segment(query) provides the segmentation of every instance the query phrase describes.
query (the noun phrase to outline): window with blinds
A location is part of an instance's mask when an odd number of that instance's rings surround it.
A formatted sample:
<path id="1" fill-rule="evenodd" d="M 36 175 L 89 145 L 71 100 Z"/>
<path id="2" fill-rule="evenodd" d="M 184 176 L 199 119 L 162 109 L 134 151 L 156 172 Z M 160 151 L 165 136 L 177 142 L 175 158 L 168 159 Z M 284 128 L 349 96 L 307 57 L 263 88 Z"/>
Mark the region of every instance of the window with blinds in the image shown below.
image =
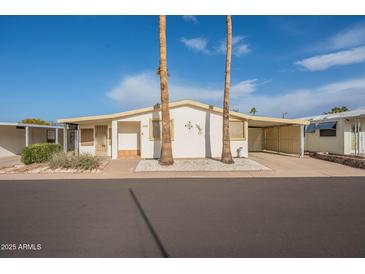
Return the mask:
<path id="1" fill-rule="evenodd" d="M 82 128 L 81 131 L 81 146 L 94 146 L 94 129 L 90 128 Z"/>
<path id="2" fill-rule="evenodd" d="M 244 129 L 244 122 L 240 121 L 231 121 L 229 122 L 230 132 L 230 138 L 233 140 L 242 140 L 245 138 Z"/>

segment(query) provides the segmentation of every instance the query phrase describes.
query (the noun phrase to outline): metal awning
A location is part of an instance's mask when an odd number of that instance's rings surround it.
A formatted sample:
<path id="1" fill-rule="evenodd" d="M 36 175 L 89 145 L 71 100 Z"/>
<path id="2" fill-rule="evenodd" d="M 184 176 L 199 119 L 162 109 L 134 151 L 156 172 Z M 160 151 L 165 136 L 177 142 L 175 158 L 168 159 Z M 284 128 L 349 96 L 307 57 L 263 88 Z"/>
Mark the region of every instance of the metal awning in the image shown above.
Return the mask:
<path id="1" fill-rule="evenodd" d="M 333 122 L 327 122 L 321 123 L 318 125 L 318 129 L 326 130 L 327 129 L 335 129 L 336 127 L 337 122 L 335 121 Z"/>
<path id="2" fill-rule="evenodd" d="M 308 133 L 314 133 L 316 129 L 316 124 L 312 123 L 311 124 L 307 126 L 305 132 Z"/>

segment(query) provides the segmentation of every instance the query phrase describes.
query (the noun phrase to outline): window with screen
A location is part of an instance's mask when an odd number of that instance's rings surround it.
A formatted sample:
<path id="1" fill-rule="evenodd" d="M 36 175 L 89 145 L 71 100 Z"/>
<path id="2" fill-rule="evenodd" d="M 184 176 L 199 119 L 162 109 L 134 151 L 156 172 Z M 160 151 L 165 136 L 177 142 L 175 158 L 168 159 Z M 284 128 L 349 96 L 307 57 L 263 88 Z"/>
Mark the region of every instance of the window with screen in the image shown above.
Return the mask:
<path id="1" fill-rule="evenodd" d="M 318 127 L 320 131 L 320 137 L 332 137 L 336 136 L 336 132 L 337 124 L 336 122 L 326 122 L 324 123 L 320 123 L 318 126 Z"/>
<path id="2" fill-rule="evenodd" d="M 230 132 L 230 138 L 233 140 L 241 140 L 245 138 L 244 131 L 244 122 L 240 121 L 231 121 L 229 122 Z"/>
<path id="3" fill-rule="evenodd" d="M 82 129 L 81 130 L 81 146 L 93 146 L 94 144 L 94 129 L 90 128 L 84 128 Z"/>
<path id="4" fill-rule="evenodd" d="M 50 143 L 55 143 L 56 137 L 56 132 L 53 128 L 52 130 L 47 130 L 47 142 Z"/>

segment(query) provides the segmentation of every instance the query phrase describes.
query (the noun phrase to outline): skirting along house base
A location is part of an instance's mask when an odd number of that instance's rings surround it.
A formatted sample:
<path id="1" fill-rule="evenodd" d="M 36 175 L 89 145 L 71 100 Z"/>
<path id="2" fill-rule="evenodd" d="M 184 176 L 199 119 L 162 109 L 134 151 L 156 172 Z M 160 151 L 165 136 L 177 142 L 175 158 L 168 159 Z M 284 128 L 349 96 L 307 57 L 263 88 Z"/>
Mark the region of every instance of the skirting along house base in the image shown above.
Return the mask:
<path id="1" fill-rule="evenodd" d="M 114 159 L 136 157 L 147 158 L 159 158 L 161 147 L 161 113 L 159 104 L 155 106 L 107 115 L 60 119 L 58 123 L 68 123 L 77 124 L 79 128 L 79 153 L 89 153 L 102 156 L 110 156 Z M 221 156 L 222 142 L 222 109 L 217 107 L 190 100 L 184 100 L 170 103 L 171 131 L 173 154 L 175 158 L 217 158 Z M 304 126 L 309 123 L 304 120 L 285 119 L 268 117 L 251 116 L 238 112 L 230 111 L 230 125 L 231 149 L 234 157 L 248 157 L 249 151 L 258 151 L 267 150 L 300 155 L 304 154 Z"/>

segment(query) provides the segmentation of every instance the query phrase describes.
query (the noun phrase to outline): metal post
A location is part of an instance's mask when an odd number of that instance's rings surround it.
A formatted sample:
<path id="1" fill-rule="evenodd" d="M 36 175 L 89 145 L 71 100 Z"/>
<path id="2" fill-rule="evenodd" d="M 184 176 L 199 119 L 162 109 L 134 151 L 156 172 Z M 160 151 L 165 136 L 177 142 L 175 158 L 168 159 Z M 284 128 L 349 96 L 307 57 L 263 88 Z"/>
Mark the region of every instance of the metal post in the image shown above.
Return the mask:
<path id="1" fill-rule="evenodd" d="M 79 129 L 77 125 L 77 128 L 75 132 L 75 153 L 79 154 Z"/>
<path id="2" fill-rule="evenodd" d="M 305 149 L 304 140 L 305 142 L 304 137 L 305 137 L 304 134 L 304 127 L 302 124 L 300 127 L 300 157 L 303 158 L 304 156 L 304 151 Z"/>
<path id="3" fill-rule="evenodd" d="M 280 154 L 280 126 L 278 126 L 278 151 Z"/>
<path id="4" fill-rule="evenodd" d="M 357 137 L 358 141 L 358 148 L 357 152 L 358 150 L 358 155 L 360 155 L 361 151 L 360 140 L 361 128 L 360 121 L 361 120 L 357 119 L 357 131 L 358 139 Z"/>
<path id="5" fill-rule="evenodd" d="M 58 144 L 59 144 L 58 132 L 58 128 L 56 128 L 55 131 L 55 143 Z"/>
<path id="6" fill-rule="evenodd" d="M 118 121 L 114 120 L 113 122 L 112 120 L 112 159 L 118 159 Z"/>
<path id="7" fill-rule="evenodd" d="M 63 140 L 64 138 L 63 142 L 64 152 L 67 152 L 67 129 L 66 131 L 67 126 L 66 125 L 63 129 Z"/>
<path id="8" fill-rule="evenodd" d="M 25 146 L 28 147 L 29 145 L 29 128 L 27 125 L 25 128 Z"/>

